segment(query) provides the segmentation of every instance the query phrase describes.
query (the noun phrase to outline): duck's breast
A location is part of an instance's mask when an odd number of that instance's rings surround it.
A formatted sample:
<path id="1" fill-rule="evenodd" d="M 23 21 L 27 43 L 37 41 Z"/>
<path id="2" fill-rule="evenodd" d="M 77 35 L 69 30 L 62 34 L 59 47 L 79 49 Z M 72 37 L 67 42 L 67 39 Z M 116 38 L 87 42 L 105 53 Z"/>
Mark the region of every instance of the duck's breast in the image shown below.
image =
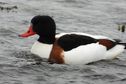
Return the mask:
<path id="1" fill-rule="evenodd" d="M 32 53 L 39 56 L 39 57 L 44 58 L 49 58 L 50 53 L 52 48 L 52 44 L 47 44 L 41 43 L 37 41 L 37 42 L 34 43 L 31 49 L 31 53 Z"/>

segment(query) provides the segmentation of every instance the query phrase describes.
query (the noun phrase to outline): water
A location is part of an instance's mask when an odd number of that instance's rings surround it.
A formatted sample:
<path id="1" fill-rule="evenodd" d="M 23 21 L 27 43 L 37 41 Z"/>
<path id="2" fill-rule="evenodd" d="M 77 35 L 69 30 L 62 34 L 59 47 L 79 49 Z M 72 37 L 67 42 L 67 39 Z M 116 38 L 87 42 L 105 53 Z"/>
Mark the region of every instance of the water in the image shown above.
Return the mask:
<path id="1" fill-rule="evenodd" d="M 86 65 L 62 65 L 54 64 L 52 65 L 47 63 L 45 59 L 41 59 L 35 56 L 30 53 L 30 49 L 32 45 L 38 37 L 38 36 L 31 37 L 26 39 L 19 38 L 18 35 L 19 34 L 27 30 L 28 25 L 29 26 L 31 18 L 36 15 L 48 15 L 52 16 L 55 20 L 57 24 L 57 32 L 72 32 L 70 31 L 84 32 L 92 34 L 98 34 L 108 36 L 112 38 L 121 39 L 121 40 L 126 42 L 126 33 L 123 34 L 117 30 L 118 28 L 116 23 L 121 22 L 126 22 L 126 1 L 124 0 L 19 0 L 0 0 L 0 84 L 126 84 L 126 51 L 120 55 L 117 59 L 106 61 L 101 61 L 93 63 Z M 43 60 L 41 64 L 35 64 L 35 62 L 41 61 L 39 60 Z"/>

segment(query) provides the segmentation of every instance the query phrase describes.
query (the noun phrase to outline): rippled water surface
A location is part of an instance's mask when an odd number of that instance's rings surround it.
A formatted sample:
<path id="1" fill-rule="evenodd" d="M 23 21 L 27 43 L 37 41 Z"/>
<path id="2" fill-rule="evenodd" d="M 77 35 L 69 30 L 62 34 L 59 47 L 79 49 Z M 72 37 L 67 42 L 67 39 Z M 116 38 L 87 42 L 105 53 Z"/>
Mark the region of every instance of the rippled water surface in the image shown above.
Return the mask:
<path id="1" fill-rule="evenodd" d="M 126 33 L 123 34 L 117 30 L 117 24 L 115 23 L 126 22 L 126 0 L 0 0 L 0 84 L 126 84 L 126 51 L 120 55 L 117 59 L 106 61 L 101 61 L 93 63 L 86 65 L 62 65 L 54 64 L 52 65 L 47 63 L 45 59 L 41 59 L 35 56 L 30 53 L 30 49 L 32 45 L 36 40 L 38 36 L 27 38 L 29 39 L 23 39 L 18 37 L 18 35 L 26 30 L 30 23 L 30 20 L 33 16 L 38 15 L 48 15 L 52 16 L 55 20 L 57 25 L 57 32 L 72 32 L 70 31 L 84 32 L 92 34 L 99 34 L 107 36 L 112 38 L 121 39 L 121 40 L 126 42 Z M 35 63 L 39 61 L 43 61 L 40 65 Z"/>

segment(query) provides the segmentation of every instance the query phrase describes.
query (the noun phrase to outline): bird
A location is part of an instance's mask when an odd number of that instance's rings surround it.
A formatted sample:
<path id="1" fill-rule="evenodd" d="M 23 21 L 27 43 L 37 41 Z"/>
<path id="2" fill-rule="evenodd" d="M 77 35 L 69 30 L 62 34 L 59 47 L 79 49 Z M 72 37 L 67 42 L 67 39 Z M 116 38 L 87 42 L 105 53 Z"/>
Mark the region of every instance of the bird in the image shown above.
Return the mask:
<path id="1" fill-rule="evenodd" d="M 120 54 L 126 49 L 126 43 L 121 43 L 120 40 L 110 38 L 105 36 L 99 35 L 93 35 L 81 32 L 77 32 L 61 33 L 56 33 L 56 24 L 54 20 L 51 16 L 45 15 L 36 15 L 38 16 L 34 16 L 31 20 L 31 24 L 27 31 L 24 33 L 19 35 L 20 37 L 25 38 L 35 35 L 37 35 L 39 36 L 38 40 L 34 43 L 31 49 L 31 53 L 32 53 L 42 58 L 46 58 L 50 64 L 55 64 L 53 63 L 60 64 L 87 64 L 98 61 L 103 60 L 110 60 L 115 58 Z"/>

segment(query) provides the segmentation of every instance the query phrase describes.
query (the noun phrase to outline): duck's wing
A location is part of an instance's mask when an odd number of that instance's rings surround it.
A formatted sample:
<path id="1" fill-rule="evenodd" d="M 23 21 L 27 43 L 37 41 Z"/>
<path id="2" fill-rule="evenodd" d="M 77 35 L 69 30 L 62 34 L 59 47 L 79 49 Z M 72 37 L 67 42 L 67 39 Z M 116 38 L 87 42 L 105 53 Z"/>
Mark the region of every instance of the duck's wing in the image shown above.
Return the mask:
<path id="1" fill-rule="evenodd" d="M 95 39 L 89 36 L 84 35 L 72 34 L 66 34 L 64 35 L 59 38 L 58 39 L 58 45 L 62 47 L 64 50 L 65 51 L 67 51 L 72 50 L 72 49 L 82 45 L 88 45 L 86 44 L 96 43 L 97 41 L 97 39 Z"/>

